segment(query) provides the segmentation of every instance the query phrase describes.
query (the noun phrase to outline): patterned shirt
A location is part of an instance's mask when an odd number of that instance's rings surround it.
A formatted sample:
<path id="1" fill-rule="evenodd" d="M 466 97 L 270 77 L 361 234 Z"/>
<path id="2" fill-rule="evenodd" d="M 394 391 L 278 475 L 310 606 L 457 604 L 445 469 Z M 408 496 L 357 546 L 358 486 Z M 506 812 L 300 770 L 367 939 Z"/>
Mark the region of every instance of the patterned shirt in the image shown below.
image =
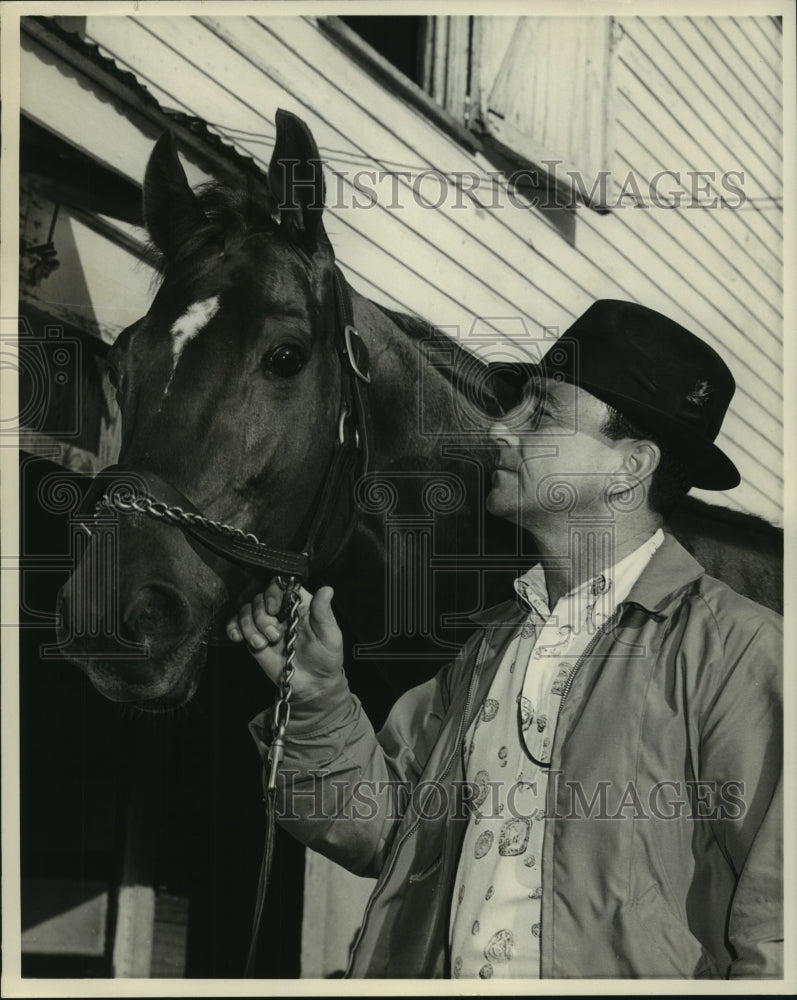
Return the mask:
<path id="1" fill-rule="evenodd" d="M 529 614 L 511 640 L 488 694 L 466 736 L 467 778 L 477 788 L 457 872 L 450 927 L 453 977 L 471 978 L 539 978 L 540 970 L 541 902 L 543 890 L 541 875 L 548 770 L 559 707 L 569 691 L 575 665 L 598 629 L 611 617 L 663 540 L 661 529 L 628 556 L 561 598 L 550 612 L 542 567 L 535 566 L 515 582 L 516 590 L 529 608 Z"/>

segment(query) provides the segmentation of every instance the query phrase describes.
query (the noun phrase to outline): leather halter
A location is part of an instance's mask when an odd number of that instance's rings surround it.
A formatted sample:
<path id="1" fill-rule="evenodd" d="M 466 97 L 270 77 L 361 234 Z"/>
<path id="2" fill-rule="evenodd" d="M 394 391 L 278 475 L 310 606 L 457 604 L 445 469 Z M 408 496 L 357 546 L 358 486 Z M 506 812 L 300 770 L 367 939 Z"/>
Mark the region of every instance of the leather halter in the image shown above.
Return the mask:
<path id="1" fill-rule="evenodd" d="M 144 505 L 108 503 L 108 490 L 95 507 L 108 506 L 118 510 L 145 510 L 178 527 L 188 535 L 228 561 L 304 580 L 334 561 L 348 542 L 356 524 L 357 514 L 351 487 L 356 478 L 368 470 L 370 458 L 371 425 L 367 386 L 370 382 L 368 350 L 354 326 L 351 292 L 339 268 L 335 264 L 333 274 L 336 317 L 336 351 L 341 367 L 341 400 L 333 451 L 315 508 L 305 544 L 300 552 L 285 550 L 264 544 L 253 535 L 207 519 L 181 491 L 153 472 L 119 464 L 104 468 L 85 498 L 81 509 L 88 512 L 97 496 L 100 477 L 106 474 L 121 475 L 127 474 L 135 481 L 146 481 L 148 489 Z M 341 497 L 350 499 L 353 506 L 333 554 L 325 556 L 323 565 L 316 565 L 325 533 L 332 526 Z M 165 516 L 162 512 L 167 506 L 180 512 L 179 517 Z"/>

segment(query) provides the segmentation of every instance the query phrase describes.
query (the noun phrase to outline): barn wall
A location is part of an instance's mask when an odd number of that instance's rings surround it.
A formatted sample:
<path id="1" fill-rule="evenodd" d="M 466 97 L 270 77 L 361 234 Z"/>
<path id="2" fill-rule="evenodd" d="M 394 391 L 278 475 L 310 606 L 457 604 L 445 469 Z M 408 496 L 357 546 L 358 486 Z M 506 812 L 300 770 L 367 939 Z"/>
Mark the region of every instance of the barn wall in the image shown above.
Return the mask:
<path id="1" fill-rule="evenodd" d="M 687 325 L 723 352 L 736 376 L 738 391 L 720 441 L 741 468 L 744 484 L 719 500 L 781 522 L 782 293 L 780 32 L 771 18 L 618 18 L 613 29 L 611 116 L 613 192 L 617 195 L 629 171 L 637 183 L 627 188 L 621 206 L 604 215 L 581 207 L 562 223 L 566 208 L 542 213 L 491 189 L 486 175 L 495 168 L 479 154 L 471 154 L 360 68 L 320 30 L 315 18 L 142 18 L 88 17 L 86 35 L 145 84 L 164 106 L 189 112 L 211 123 L 222 137 L 266 165 L 273 145 L 275 109 L 281 106 L 302 116 L 312 129 L 329 169 L 327 228 L 345 270 L 358 290 L 387 304 L 415 312 L 471 340 L 476 350 L 489 357 L 493 335 L 519 355 L 530 350 L 544 327 L 563 327 L 595 298 L 613 296 L 641 301 Z M 650 205 L 648 182 L 662 168 L 680 175 L 681 206 L 671 209 Z M 477 174 L 484 208 L 423 171 Z M 723 196 L 732 207 L 741 199 L 719 179 L 731 169 L 745 174 L 728 180 L 744 191 L 745 203 L 737 208 L 694 204 Z M 694 199 L 690 171 L 714 172 Z M 680 188 L 676 179 L 665 177 L 658 188 L 663 198 Z M 118 166 L 140 180 L 139 155 Z M 445 189 L 443 204 L 434 210 L 421 203 L 421 196 L 436 202 Z M 356 171 L 391 172 L 379 182 Z M 641 192 L 646 207 L 634 207 L 634 191 Z M 362 189 L 377 192 L 374 205 Z"/>

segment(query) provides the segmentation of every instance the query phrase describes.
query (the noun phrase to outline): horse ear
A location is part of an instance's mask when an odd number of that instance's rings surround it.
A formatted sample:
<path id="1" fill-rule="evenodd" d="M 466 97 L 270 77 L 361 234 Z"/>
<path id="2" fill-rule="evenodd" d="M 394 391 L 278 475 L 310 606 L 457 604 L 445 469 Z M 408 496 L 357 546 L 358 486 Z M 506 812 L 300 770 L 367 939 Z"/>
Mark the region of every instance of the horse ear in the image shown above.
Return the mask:
<path id="1" fill-rule="evenodd" d="M 278 109 L 276 113 L 276 141 L 268 171 L 269 184 L 279 207 L 281 223 L 288 228 L 292 236 L 303 242 L 315 245 L 325 236 L 321 222 L 325 193 L 322 162 L 312 133 L 303 121 L 291 113 Z"/>
<path id="2" fill-rule="evenodd" d="M 205 220 L 197 198 L 191 188 L 179 159 L 173 132 L 167 131 L 158 140 L 150 156 L 145 173 L 143 196 L 143 210 L 145 225 L 154 244 L 168 258 L 180 244 L 183 238 Z"/>

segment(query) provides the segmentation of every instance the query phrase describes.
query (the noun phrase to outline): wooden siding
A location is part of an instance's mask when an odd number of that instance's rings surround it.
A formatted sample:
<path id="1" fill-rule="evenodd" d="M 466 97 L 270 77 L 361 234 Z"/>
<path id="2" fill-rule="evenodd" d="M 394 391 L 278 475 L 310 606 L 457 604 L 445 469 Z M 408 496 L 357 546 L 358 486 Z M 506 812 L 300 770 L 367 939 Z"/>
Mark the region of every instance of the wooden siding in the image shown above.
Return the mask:
<path id="1" fill-rule="evenodd" d="M 609 131 L 605 117 L 613 105 L 609 93 L 612 19 L 605 17 L 518 17 L 509 40 L 491 32 L 482 32 L 477 56 L 482 119 L 490 132 L 495 128 L 495 115 L 504 124 L 509 123 L 547 152 L 547 156 L 563 160 L 589 176 L 607 168 L 607 139 Z M 486 18 L 490 26 L 504 19 Z M 562 66 L 569 67 L 566 79 L 562 74 Z M 493 48 L 499 42 L 500 59 Z"/>
<path id="2" fill-rule="evenodd" d="M 680 173 L 681 208 L 633 207 L 630 201 L 605 216 L 579 207 L 568 240 L 557 216 L 513 203 L 499 188 L 499 208 L 483 207 L 449 187 L 443 204 L 435 210 L 419 204 L 419 190 L 434 198 L 440 183 L 422 171 L 479 175 L 483 205 L 489 205 L 488 173 L 494 169 L 482 155 L 468 153 L 426 118 L 375 81 L 324 34 L 313 17 L 87 17 L 86 35 L 143 82 L 166 108 L 182 109 L 209 122 L 217 133 L 265 166 L 274 141 L 274 113 L 279 106 L 301 114 L 313 131 L 329 170 L 327 228 L 345 271 L 360 291 L 390 306 L 415 312 L 458 334 L 488 358 L 498 342 L 520 356 L 533 353 L 545 327 L 563 328 L 596 297 L 635 299 L 668 314 L 708 340 L 729 360 L 739 387 L 720 441 L 740 467 L 744 485 L 726 495 L 700 494 L 781 522 L 782 452 L 781 81 L 780 32 L 770 17 L 617 17 L 613 32 L 611 163 L 616 192 L 631 171 L 645 196 L 649 179 L 664 168 Z M 713 171 L 716 179 L 703 197 L 726 195 L 718 179 L 727 170 L 743 170 L 746 201 L 740 208 L 691 207 L 689 171 Z M 113 152 L 111 135 L 85 122 L 91 140 L 112 165 L 137 181 L 142 178 L 141 139 L 132 158 Z M 354 197 L 367 201 L 351 180 L 357 170 L 387 172 L 381 183 L 359 178 L 378 193 L 371 207 L 353 207 Z M 23 104 L 36 101 L 23 79 Z M 679 185 L 666 177 L 662 192 L 674 191 Z"/>

